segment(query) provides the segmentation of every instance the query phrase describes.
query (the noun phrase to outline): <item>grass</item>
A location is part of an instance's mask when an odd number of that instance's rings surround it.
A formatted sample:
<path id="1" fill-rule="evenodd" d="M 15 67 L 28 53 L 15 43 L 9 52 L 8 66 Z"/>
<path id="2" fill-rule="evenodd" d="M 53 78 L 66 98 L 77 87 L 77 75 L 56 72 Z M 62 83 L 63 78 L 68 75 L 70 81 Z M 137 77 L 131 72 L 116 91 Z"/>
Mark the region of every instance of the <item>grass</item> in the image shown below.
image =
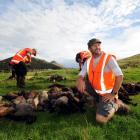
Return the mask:
<path id="1" fill-rule="evenodd" d="M 140 138 L 140 104 L 135 107 L 131 106 L 133 112 L 126 116 L 115 115 L 111 121 L 105 125 L 100 125 L 95 122 L 95 109 L 89 107 L 85 114 L 76 113 L 69 115 L 59 115 L 55 113 L 41 112 L 37 112 L 37 120 L 33 125 L 28 125 L 23 122 L 16 122 L 2 118 L 0 120 L 0 140 L 139 140 Z M 26 81 L 26 90 L 40 90 L 47 89 L 50 84 L 53 84 L 47 80 L 48 76 L 55 74 L 59 74 L 66 77 L 67 80 L 58 83 L 63 84 L 69 86 L 75 86 L 75 81 L 77 77 L 78 71 L 75 69 L 64 69 L 62 70 L 48 70 L 40 72 L 29 72 L 27 76 L 34 76 L 30 80 Z M 16 85 L 15 81 L 4 81 L 11 73 L 0 73 L 0 94 L 5 94 L 14 91 L 18 91 L 15 85 Z M 140 73 L 140 68 L 133 68 L 135 69 L 129 68 L 131 69 L 125 69 L 123 70 L 125 78 L 123 79 L 127 82 L 136 82 L 140 81 L 139 77 Z M 135 102 L 140 102 L 140 94 L 132 97 Z"/>
<path id="2" fill-rule="evenodd" d="M 136 68 L 132 68 L 130 67 L 128 68 L 123 70 L 124 76 L 124 81 L 129 82 L 135 82 L 133 83 L 137 82 L 140 82 L 140 67 Z"/>
<path id="3" fill-rule="evenodd" d="M 140 54 L 135 55 L 130 57 L 128 57 L 124 59 L 122 59 L 118 61 L 121 68 L 123 68 L 127 69 L 129 67 L 134 68 L 135 67 L 139 67 L 140 63 Z"/>

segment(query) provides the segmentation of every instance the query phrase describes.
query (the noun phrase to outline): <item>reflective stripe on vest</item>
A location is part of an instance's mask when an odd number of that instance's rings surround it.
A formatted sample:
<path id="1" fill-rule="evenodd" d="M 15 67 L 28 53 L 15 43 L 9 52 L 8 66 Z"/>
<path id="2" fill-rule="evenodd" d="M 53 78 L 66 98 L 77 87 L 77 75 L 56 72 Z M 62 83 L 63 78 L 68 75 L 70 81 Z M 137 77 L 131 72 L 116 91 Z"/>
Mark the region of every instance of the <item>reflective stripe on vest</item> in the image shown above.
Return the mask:
<path id="1" fill-rule="evenodd" d="M 16 64 L 17 64 L 21 61 L 25 63 L 30 61 L 31 59 L 32 58 L 28 59 L 27 58 L 27 52 L 32 53 L 32 50 L 30 48 L 26 48 L 22 50 L 21 50 L 18 52 L 16 54 L 12 59 L 11 61 L 15 63 Z M 31 56 L 30 55 L 30 57 L 31 57 Z"/>
<path id="2" fill-rule="evenodd" d="M 22 57 L 20 54 L 23 50 L 19 52 L 15 55 L 17 55 L 21 58 L 23 59 L 23 55 Z"/>
<path id="3" fill-rule="evenodd" d="M 89 76 L 89 65 L 92 58 L 91 56 L 87 61 L 87 72 Z"/>
<path id="4" fill-rule="evenodd" d="M 13 63 L 17 64 L 21 61 L 15 60 L 11 60 L 11 62 L 15 62 Z"/>
<path id="5" fill-rule="evenodd" d="M 94 67 L 94 59 L 95 58 L 91 57 L 87 60 L 87 70 L 89 82 L 90 82 L 92 86 L 95 90 L 96 92 L 100 94 L 111 93 L 112 90 L 114 85 L 115 79 L 115 77 L 112 71 L 106 72 L 104 72 L 104 69 L 109 60 L 111 56 L 112 55 L 107 54 L 103 52 L 102 56 L 101 56 L 99 61 L 95 68 Z"/>
<path id="6" fill-rule="evenodd" d="M 103 77 L 104 71 L 105 63 L 108 56 L 109 55 L 105 54 L 102 66 L 101 71 L 101 91 L 106 91 L 106 89 L 104 81 L 104 75 Z"/>
<path id="7" fill-rule="evenodd" d="M 110 90 L 105 90 L 103 91 L 99 90 L 95 90 L 96 92 L 101 94 L 110 93 L 112 92 L 112 89 L 108 89 Z"/>

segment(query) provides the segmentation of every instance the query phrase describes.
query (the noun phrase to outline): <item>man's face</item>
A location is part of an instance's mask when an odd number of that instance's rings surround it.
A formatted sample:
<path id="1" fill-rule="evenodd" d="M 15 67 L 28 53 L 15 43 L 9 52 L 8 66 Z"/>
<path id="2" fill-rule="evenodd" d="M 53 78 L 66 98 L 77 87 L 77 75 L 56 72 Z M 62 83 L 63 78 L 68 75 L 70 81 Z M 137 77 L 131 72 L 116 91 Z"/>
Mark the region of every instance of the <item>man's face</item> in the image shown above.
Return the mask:
<path id="1" fill-rule="evenodd" d="M 101 43 L 96 43 L 92 45 L 89 49 L 90 50 L 92 54 L 96 55 L 100 55 L 101 53 Z"/>

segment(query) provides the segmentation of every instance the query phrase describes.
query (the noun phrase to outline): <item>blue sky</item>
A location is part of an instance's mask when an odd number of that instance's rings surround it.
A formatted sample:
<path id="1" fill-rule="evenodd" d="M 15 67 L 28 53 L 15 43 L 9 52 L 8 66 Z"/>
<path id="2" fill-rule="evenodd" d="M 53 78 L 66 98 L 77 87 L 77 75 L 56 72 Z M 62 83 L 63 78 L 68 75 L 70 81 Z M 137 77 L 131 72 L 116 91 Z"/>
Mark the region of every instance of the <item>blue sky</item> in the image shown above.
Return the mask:
<path id="1" fill-rule="evenodd" d="M 94 38 L 99 38 L 102 42 L 102 50 L 116 55 L 119 59 L 134 55 L 140 53 L 140 0 L 0 0 L 0 60 L 1 60 L 14 55 L 18 50 L 26 47 L 35 48 L 38 50 L 38 57 L 46 60 L 50 61 L 54 60 L 67 66 L 71 66 L 74 67 L 78 65 L 75 62 L 75 57 L 76 53 L 83 50 L 87 50 L 87 43 L 89 39 Z"/>

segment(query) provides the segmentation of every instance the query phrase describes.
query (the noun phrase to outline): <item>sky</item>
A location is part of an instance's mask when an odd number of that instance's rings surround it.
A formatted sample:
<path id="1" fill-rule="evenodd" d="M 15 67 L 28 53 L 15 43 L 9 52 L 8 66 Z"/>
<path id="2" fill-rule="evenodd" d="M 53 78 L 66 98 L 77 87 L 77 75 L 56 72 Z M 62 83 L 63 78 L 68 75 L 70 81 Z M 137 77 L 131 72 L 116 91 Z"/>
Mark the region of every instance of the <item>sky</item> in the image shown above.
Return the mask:
<path id="1" fill-rule="evenodd" d="M 75 61 L 76 52 L 77 53 L 83 50 L 87 50 L 87 42 L 92 38 L 99 38 L 102 42 L 101 46 L 103 51 L 113 54 L 119 59 L 128 57 L 136 54 L 140 54 L 140 0 L 0 0 L 0 60 L 5 59 L 14 55 L 19 50 L 27 47 L 32 48 L 36 48 L 38 52 L 37 57 L 43 59 L 47 61 L 52 61 L 54 60 L 62 64 L 67 67 L 75 67 L 79 65 Z"/>

